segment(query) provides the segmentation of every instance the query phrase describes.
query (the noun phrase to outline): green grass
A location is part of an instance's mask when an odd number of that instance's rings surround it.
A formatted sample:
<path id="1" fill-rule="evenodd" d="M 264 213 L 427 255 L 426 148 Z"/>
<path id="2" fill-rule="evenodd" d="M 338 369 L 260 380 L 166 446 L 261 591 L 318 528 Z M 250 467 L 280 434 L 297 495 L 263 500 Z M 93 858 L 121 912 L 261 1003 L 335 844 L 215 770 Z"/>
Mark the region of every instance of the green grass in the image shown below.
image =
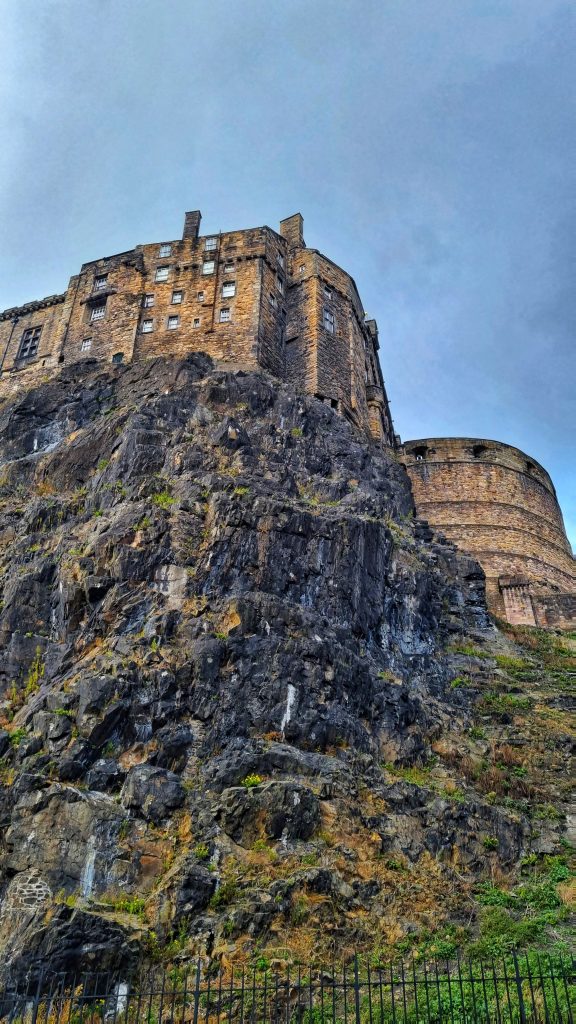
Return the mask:
<path id="1" fill-rule="evenodd" d="M 173 496 L 167 491 L 165 490 L 152 495 L 151 500 L 154 504 L 163 509 L 169 509 L 174 504 L 175 500 Z"/>

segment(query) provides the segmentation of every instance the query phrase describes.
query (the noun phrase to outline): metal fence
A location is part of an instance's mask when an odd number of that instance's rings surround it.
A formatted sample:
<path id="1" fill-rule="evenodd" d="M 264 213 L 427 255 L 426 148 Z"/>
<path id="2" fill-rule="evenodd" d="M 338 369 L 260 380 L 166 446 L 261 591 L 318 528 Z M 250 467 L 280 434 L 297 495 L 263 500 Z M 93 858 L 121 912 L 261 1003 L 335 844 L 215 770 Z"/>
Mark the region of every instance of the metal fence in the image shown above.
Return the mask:
<path id="1" fill-rule="evenodd" d="M 5 988 L 0 994 L 0 1020 L 9 1024 L 237 1024 L 441 1024 L 573 1024 L 570 995 L 573 991 L 574 963 L 562 958 L 531 954 L 527 957 L 512 956 L 500 961 L 413 962 L 374 967 L 357 958 L 345 966 L 325 968 L 282 965 L 249 969 L 214 970 L 214 965 L 198 963 L 191 968 L 174 967 L 130 974 L 93 973 L 76 976 L 39 973 L 25 985 Z"/>

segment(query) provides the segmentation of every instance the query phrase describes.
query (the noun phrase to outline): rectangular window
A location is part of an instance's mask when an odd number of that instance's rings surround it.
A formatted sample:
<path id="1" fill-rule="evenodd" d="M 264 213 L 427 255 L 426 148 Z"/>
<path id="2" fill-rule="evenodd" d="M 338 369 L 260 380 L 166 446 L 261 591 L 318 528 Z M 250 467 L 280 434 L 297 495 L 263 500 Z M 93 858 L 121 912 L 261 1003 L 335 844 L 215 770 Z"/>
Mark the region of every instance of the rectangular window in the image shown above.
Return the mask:
<path id="1" fill-rule="evenodd" d="M 90 349 L 91 348 L 92 340 L 91 338 L 84 338 L 81 344 L 81 351 L 86 351 Z"/>
<path id="2" fill-rule="evenodd" d="M 300 272 L 303 273 L 305 270 L 305 265 L 303 264 L 302 263 L 299 267 Z"/>
<path id="3" fill-rule="evenodd" d="M 171 256 L 172 247 L 170 243 L 165 243 L 160 245 L 159 252 L 159 256 L 162 257 Z"/>
<path id="4" fill-rule="evenodd" d="M 217 246 L 217 237 L 210 237 L 205 239 L 205 251 L 212 251 L 216 250 Z"/>
<path id="5" fill-rule="evenodd" d="M 95 276 L 94 281 L 94 290 L 101 290 L 105 288 L 107 283 L 108 276 L 109 275 L 105 274 Z"/>
<path id="6" fill-rule="evenodd" d="M 283 294 L 284 290 L 284 283 L 281 277 L 278 276 L 276 279 L 276 284 L 279 291 Z"/>
<path id="7" fill-rule="evenodd" d="M 182 303 L 183 297 L 183 291 L 179 290 L 175 290 L 177 291 L 173 291 L 171 300 L 172 304 L 178 304 Z"/>
<path id="8" fill-rule="evenodd" d="M 151 333 L 153 330 L 153 319 L 144 319 L 142 322 L 142 333 Z"/>
<path id="9" fill-rule="evenodd" d="M 194 328 L 198 328 L 199 327 L 201 322 L 200 318 L 194 318 L 193 321 L 193 326 Z"/>
<path id="10" fill-rule="evenodd" d="M 222 290 L 222 297 L 235 297 L 236 286 L 235 282 L 228 281 L 223 283 Z"/>
<path id="11" fill-rule="evenodd" d="M 282 254 L 278 254 L 277 261 L 279 266 L 283 269 L 284 269 L 285 263 L 284 257 Z"/>
<path id="12" fill-rule="evenodd" d="M 144 294 L 143 305 L 144 308 L 150 308 L 154 306 L 155 297 L 153 293 Z"/>
<path id="13" fill-rule="evenodd" d="M 215 265 L 215 261 L 204 261 L 202 268 L 202 275 L 210 275 L 214 273 Z"/>
<path id="14" fill-rule="evenodd" d="M 167 329 L 172 330 L 179 328 L 180 319 L 178 315 L 168 316 L 167 325 Z"/>
<path id="15" fill-rule="evenodd" d="M 204 291 L 198 291 L 197 294 L 197 299 L 199 302 L 203 302 L 204 300 L 205 295 Z"/>
<path id="16" fill-rule="evenodd" d="M 92 306 L 90 316 L 90 322 L 100 321 L 100 320 L 104 319 L 106 310 L 106 303 L 102 302 L 97 305 Z"/>
<path id="17" fill-rule="evenodd" d="M 323 320 L 324 328 L 328 331 L 333 334 L 335 327 L 335 323 L 334 314 L 329 310 L 325 308 L 323 314 Z"/>
<path id="18" fill-rule="evenodd" d="M 323 289 L 324 297 L 328 299 L 332 299 L 333 295 L 332 290 L 331 288 L 325 285 L 324 285 Z"/>
<path id="19" fill-rule="evenodd" d="M 234 262 L 232 261 L 227 261 L 224 265 L 224 272 L 227 273 L 232 273 L 234 270 Z"/>
<path id="20" fill-rule="evenodd" d="M 155 280 L 158 282 L 166 281 L 168 279 L 169 271 L 169 266 L 161 266 L 156 268 Z"/>
<path id="21" fill-rule="evenodd" d="M 277 300 L 273 293 L 269 293 L 269 302 L 271 306 L 275 308 L 277 305 Z"/>
<path id="22" fill-rule="evenodd" d="M 17 358 L 21 359 L 34 357 L 37 353 L 38 349 L 42 326 L 39 326 L 27 329 L 23 333 Z"/>
<path id="23" fill-rule="evenodd" d="M 219 318 L 222 323 L 230 321 L 231 317 L 231 313 L 230 308 L 220 308 L 220 316 Z"/>

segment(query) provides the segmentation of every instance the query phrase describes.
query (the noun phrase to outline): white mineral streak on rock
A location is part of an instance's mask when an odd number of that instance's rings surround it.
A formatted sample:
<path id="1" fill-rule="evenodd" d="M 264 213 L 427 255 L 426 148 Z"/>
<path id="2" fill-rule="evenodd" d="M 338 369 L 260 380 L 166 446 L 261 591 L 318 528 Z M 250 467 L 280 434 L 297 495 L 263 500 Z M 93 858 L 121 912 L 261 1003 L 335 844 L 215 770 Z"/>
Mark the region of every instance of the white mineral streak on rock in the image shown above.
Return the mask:
<path id="1" fill-rule="evenodd" d="M 292 684 L 288 684 L 287 689 L 287 695 L 286 706 L 280 727 L 281 734 L 283 739 L 284 737 L 285 730 L 290 721 L 296 696 L 296 689 Z"/>
<path id="2" fill-rule="evenodd" d="M 96 855 L 95 842 L 94 837 L 90 837 L 88 841 L 86 859 L 83 868 L 81 878 L 81 893 L 84 898 L 90 898 L 93 889 L 95 869 Z"/>

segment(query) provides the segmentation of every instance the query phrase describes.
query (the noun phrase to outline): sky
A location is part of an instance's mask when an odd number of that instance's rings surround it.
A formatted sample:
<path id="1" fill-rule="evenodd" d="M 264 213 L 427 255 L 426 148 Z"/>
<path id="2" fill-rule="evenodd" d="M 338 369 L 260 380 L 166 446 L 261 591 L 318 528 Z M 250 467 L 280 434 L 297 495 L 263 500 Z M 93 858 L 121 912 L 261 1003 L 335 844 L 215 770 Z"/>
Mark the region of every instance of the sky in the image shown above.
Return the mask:
<path id="1" fill-rule="evenodd" d="M 498 439 L 517 446 L 542 463 L 554 479 L 572 544 L 576 544 L 575 396 L 576 366 L 576 5 L 564 0 L 0 0 L 2 35 L 0 46 L 0 309 L 61 291 L 83 262 L 148 242 L 179 238 L 185 210 L 202 209 L 202 233 L 270 224 L 299 211 L 304 215 L 306 244 L 323 251 L 355 277 L 367 313 L 379 322 L 382 366 L 397 430 L 404 439 L 460 435 Z"/>

